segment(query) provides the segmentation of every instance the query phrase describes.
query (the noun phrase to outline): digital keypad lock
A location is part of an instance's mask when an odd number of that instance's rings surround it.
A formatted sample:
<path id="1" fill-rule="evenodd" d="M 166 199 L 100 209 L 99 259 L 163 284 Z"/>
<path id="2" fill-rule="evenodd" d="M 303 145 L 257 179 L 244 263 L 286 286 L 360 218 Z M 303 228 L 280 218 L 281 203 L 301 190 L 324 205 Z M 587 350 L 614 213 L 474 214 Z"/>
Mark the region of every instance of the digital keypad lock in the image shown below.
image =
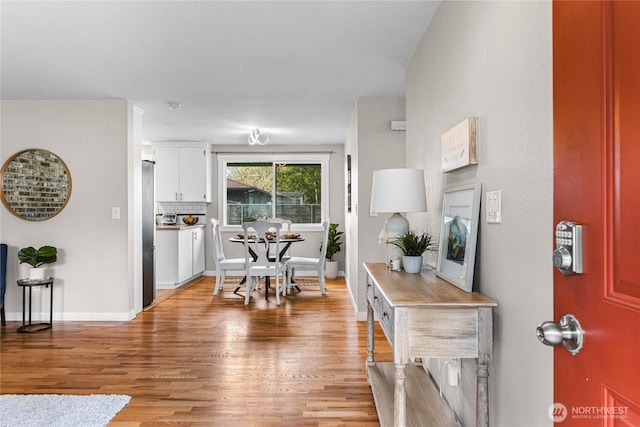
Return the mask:
<path id="1" fill-rule="evenodd" d="M 562 274 L 567 275 L 583 273 L 582 262 L 582 226 L 570 221 L 562 221 L 555 227 L 555 236 L 556 248 L 553 253 L 553 264 Z"/>

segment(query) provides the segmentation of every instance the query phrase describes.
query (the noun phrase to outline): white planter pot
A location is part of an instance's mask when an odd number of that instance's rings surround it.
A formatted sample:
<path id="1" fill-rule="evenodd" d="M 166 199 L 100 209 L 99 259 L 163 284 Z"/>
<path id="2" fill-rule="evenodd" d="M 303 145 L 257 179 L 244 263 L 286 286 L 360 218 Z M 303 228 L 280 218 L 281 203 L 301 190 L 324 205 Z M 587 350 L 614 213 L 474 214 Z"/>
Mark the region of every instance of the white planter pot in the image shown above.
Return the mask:
<path id="1" fill-rule="evenodd" d="M 328 261 L 328 259 L 325 263 L 325 277 L 329 279 L 336 279 L 338 275 L 338 262 L 336 261 Z"/>
<path id="2" fill-rule="evenodd" d="M 30 269 L 29 270 L 29 279 L 32 280 L 37 280 L 44 279 L 45 277 L 45 269 L 41 267 L 34 267 Z"/>
<path id="3" fill-rule="evenodd" d="M 422 266 L 423 256 L 403 256 L 403 263 L 405 272 L 410 273 L 420 273 Z"/>

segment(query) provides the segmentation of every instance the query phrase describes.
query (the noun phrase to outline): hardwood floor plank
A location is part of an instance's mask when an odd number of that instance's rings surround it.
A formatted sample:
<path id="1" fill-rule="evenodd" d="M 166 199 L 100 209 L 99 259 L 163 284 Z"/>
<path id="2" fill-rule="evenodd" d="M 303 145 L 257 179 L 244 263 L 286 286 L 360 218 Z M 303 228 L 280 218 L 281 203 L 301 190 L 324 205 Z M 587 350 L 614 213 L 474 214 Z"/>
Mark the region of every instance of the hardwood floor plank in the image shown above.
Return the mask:
<path id="1" fill-rule="evenodd" d="M 235 295 L 229 286 L 214 297 L 211 293 L 215 282 L 213 278 L 204 278 L 175 292 L 168 298 L 154 305 L 129 322 L 54 322 L 53 329 L 28 335 L 15 333 L 20 322 L 10 322 L 1 330 L 0 393 L 127 394 L 133 399 L 110 423 L 110 427 L 176 426 L 300 426 L 379 426 L 371 392 L 366 377 L 366 322 L 356 322 L 344 280 L 327 280 L 327 294 L 323 296 L 312 287 L 282 299 L 282 306 L 276 306 L 273 295 L 265 302 L 263 291 L 256 292 L 248 306 L 243 305 L 243 295 Z M 380 329 L 376 326 L 376 360 L 391 360 L 391 351 Z"/>

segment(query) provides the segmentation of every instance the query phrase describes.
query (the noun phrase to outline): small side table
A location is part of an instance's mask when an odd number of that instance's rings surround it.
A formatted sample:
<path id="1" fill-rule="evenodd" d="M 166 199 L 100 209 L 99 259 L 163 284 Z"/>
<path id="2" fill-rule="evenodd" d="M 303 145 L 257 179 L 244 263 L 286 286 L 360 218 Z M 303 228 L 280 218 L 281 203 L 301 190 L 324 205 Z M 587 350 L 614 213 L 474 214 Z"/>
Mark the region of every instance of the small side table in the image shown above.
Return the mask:
<path id="1" fill-rule="evenodd" d="M 21 279 L 17 281 L 18 286 L 22 287 L 23 306 L 22 309 L 22 326 L 17 329 L 17 333 L 30 333 L 44 330 L 52 328 L 53 300 L 53 287 L 54 277 L 48 277 L 46 278 L 33 280 L 27 279 Z M 35 286 L 41 286 L 50 287 L 50 319 L 49 323 L 32 323 L 32 288 Z M 26 296 L 25 294 L 27 286 L 29 289 L 29 320 L 28 325 L 25 321 L 26 309 Z"/>

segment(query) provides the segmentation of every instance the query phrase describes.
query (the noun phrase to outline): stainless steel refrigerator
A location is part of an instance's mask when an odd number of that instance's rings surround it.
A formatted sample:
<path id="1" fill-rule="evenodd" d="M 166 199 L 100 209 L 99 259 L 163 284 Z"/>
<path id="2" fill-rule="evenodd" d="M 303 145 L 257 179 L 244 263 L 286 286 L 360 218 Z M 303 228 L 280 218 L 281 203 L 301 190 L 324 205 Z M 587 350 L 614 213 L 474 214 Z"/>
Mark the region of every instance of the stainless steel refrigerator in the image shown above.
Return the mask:
<path id="1" fill-rule="evenodd" d="M 142 229 L 143 271 L 143 291 L 142 295 L 143 303 L 143 307 L 150 305 L 154 300 L 156 296 L 155 279 L 155 221 L 154 178 L 154 170 L 155 162 L 143 160 L 142 163 Z"/>

